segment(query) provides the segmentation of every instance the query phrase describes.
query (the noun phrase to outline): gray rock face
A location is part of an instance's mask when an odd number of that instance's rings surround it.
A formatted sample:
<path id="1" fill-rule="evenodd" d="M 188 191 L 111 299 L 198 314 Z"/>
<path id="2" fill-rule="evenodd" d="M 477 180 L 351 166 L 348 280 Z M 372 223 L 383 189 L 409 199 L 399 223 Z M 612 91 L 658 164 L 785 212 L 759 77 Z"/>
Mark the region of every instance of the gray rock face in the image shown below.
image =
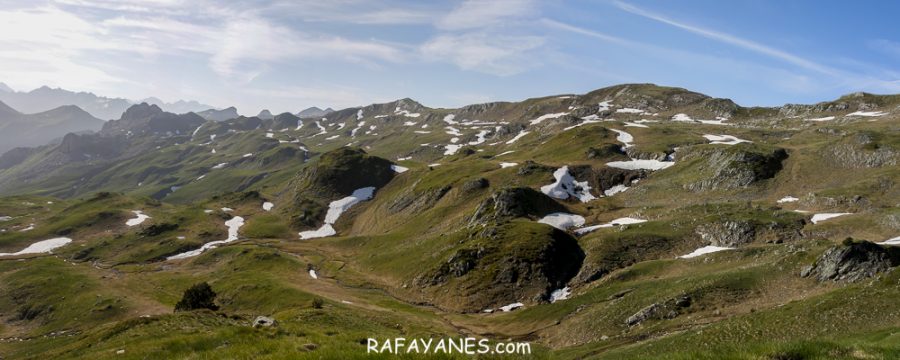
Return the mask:
<path id="1" fill-rule="evenodd" d="M 258 316 L 253 322 L 253 327 L 257 328 L 258 327 L 271 327 L 277 325 L 277 323 L 275 319 L 271 317 L 262 316 Z"/>
<path id="2" fill-rule="evenodd" d="M 705 242 L 715 246 L 730 247 L 737 247 L 752 242 L 755 238 L 756 232 L 753 224 L 746 221 L 724 221 L 726 222 L 703 224 L 697 227 L 695 231 Z"/>
<path id="3" fill-rule="evenodd" d="M 847 136 L 824 149 L 822 154 L 824 158 L 839 166 L 847 168 L 872 168 L 890 166 L 895 166 L 900 164 L 900 151 L 889 146 L 879 142 L 872 134 L 864 133 L 859 133 Z"/>
<path id="4" fill-rule="evenodd" d="M 519 187 L 515 188 L 509 188 L 500 190 L 494 193 L 480 205 L 471 219 L 470 224 L 483 224 L 489 222 L 502 222 L 510 219 L 529 216 L 540 217 L 553 212 L 566 212 L 565 207 L 546 195 L 531 188 Z"/>
<path id="5" fill-rule="evenodd" d="M 719 146 L 705 146 L 690 147 L 679 154 L 679 161 L 686 162 L 697 160 L 701 180 L 687 184 L 683 187 L 691 191 L 699 191 L 742 188 L 761 180 L 772 178 L 782 169 L 782 161 L 789 156 L 784 149 L 760 147 L 744 144 L 725 147 Z"/>
<path id="6" fill-rule="evenodd" d="M 872 277 L 900 264 L 900 248 L 891 246 L 883 247 L 867 241 L 863 241 L 846 245 L 836 246 L 827 250 L 810 266 L 803 269 L 800 275 L 804 277 L 815 277 L 819 282 L 832 281 L 844 281 L 853 282 Z"/>
<path id="7" fill-rule="evenodd" d="M 642 309 L 625 320 L 626 325 L 633 326 L 637 325 L 645 321 L 653 319 L 659 320 L 666 319 L 672 319 L 680 315 L 683 309 L 691 306 L 691 296 L 683 295 L 678 297 L 671 299 L 661 303 L 654 303 Z"/>

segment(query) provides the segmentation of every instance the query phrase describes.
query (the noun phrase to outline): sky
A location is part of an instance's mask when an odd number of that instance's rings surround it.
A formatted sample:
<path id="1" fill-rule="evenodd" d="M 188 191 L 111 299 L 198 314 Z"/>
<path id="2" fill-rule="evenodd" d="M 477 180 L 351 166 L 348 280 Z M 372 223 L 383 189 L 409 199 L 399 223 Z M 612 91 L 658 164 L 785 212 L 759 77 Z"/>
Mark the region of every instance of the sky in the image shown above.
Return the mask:
<path id="1" fill-rule="evenodd" d="M 344 108 L 410 97 L 429 107 L 452 107 L 491 101 L 511 101 L 558 94 L 583 93 L 615 84 L 640 82 L 682 87 L 752 107 L 825 101 L 850 92 L 900 93 L 900 27 L 895 26 L 900 2 L 883 1 L 860 3 L 832 1 L 694 0 L 668 1 L 613 0 L 472 0 L 454 1 L 290 0 L 207 1 L 203 0 L 0 0 L 0 81 L 21 92 L 45 85 L 113 97 L 137 99 L 155 96 L 167 101 L 193 100 L 219 107 L 236 106 L 241 114 L 254 115 L 262 109 L 296 112 L 309 106 Z"/>

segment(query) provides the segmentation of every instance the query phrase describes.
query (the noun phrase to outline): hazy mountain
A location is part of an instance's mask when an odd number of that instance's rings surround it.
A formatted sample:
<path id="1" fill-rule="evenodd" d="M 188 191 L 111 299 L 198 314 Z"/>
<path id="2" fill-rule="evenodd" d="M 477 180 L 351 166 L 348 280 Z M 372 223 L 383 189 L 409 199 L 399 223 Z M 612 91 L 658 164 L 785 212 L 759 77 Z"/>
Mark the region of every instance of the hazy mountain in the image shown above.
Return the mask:
<path id="1" fill-rule="evenodd" d="M 101 97 L 89 92 L 73 92 L 62 89 L 54 89 L 44 86 L 28 92 L 0 92 L 0 100 L 24 113 L 37 113 L 67 105 L 77 106 L 97 118 L 106 120 L 118 118 L 126 108 L 132 105 L 129 100 L 121 98 L 111 98 Z"/>
<path id="2" fill-rule="evenodd" d="M 193 100 L 189 101 L 179 100 L 172 103 L 168 103 L 156 97 L 152 97 L 141 100 L 140 102 L 158 106 L 164 111 L 178 114 L 182 114 L 190 112 L 198 113 L 206 110 L 215 109 L 214 106 L 203 104 Z"/>
<path id="3" fill-rule="evenodd" d="M 66 134 L 72 132 L 98 131 L 102 126 L 103 121 L 92 116 L 77 106 L 69 105 L 34 114 L 23 114 L 0 102 L 0 154 L 16 147 L 32 147 L 46 144 L 52 140 L 60 138 Z"/>
<path id="4" fill-rule="evenodd" d="M 302 118 L 319 117 L 326 115 L 335 111 L 330 108 L 324 110 L 317 107 L 311 107 L 301 111 L 296 114 L 297 116 Z"/>
<path id="5" fill-rule="evenodd" d="M 135 103 L 125 98 L 112 98 L 99 96 L 89 92 L 74 92 L 58 88 L 54 89 L 46 86 L 27 92 L 21 92 L 15 91 L 4 84 L 0 83 L 0 101 L 5 102 L 10 106 L 24 113 L 37 113 L 67 105 L 75 105 L 97 118 L 107 120 L 119 118 L 126 109 Z M 165 111 L 177 113 L 197 112 L 214 108 L 213 106 L 202 104 L 195 101 L 186 101 L 180 100 L 173 103 L 167 103 L 154 97 L 139 101 L 157 105 Z"/>
<path id="6" fill-rule="evenodd" d="M 222 121 L 236 118 L 240 116 L 237 112 L 236 107 L 231 107 L 219 110 L 215 109 L 210 109 L 196 113 L 207 120 L 218 121 Z"/>
<path id="7" fill-rule="evenodd" d="M 268 120 L 274 118 L 274 115 L 267 109 L 263 109 L 257 116 L 257 117 L 264 120 Z"/>

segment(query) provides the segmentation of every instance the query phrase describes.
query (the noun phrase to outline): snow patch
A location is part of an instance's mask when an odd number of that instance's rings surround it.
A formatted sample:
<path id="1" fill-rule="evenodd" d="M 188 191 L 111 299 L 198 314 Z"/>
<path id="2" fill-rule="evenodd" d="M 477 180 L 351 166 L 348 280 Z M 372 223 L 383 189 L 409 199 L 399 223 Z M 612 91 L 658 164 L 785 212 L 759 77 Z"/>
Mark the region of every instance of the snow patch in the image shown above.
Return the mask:
<path id="1" fill-rule="evenodd" d="M 857 112 L 850 113 L 844 116 L 850 117 L 850 116 L 871 117 L 877 117 L 887 115 L 887 113 L 886 112 L 874 111 L 855 111 Z"/>
<path id="2" fill-rule="evenodd" d="M 648 220 L 639 219 L 628 217 L 621 218 L 615 219 L 607 223 L 596 225 L 594 225 L 575 230 L 575 234 L 582 235 L 594 231 L 601 228 L 610 228 L 616 226 L 634 224 L 646 222 Z"/>
<path id="3" fill-rule="evenodd" d="M 709 245 L 711 246 L 706 246 L 699 248 L 692 252 L 688 254 L 680 256 L 678 257 L 684 259 L 698 257 L 707 254 L 727 250 L 731 250 L 736 249 L 731 247 L 723 247 L 715 246 Z"/>
<path id="4" fill-rule="evenodd" d="M 833 218 L 852 214 L 850 213 L 821 213 L 817 214 L 814 214 L 811 219 L 811 222 L 814 224 Z"/>
<path id="5" fill-rule="evenodd" d="M 508 312 L 519 308 L 524 307 L 524 304 L 520 302 L 516 302 L 516 303 L 509 304 L 501 307 L 499 309 L 504 312 Z"/>
<path id="6" fill-rule="evenodd" d="M 518 163 L 510 162 L 502 162 L 499 164 L 501 168 L 503 168 L 514 167 L 518 165 Z"/>
<path id="7" fill-rule="evenodd" d="M 318 279 L 318 277 L 317 273 L 314 269 L 310 269 L 308 272 L 310 277 L 313 279 Z"/>
<path id="8" fill-rule="evenodd" d="M 900 236 L 898 236 L 878 243 L 878 244 L 883 245 L 900 245 Z"/>
<path id="9" fill-rule="evenodd" d="M 573 227 L 579 227 L 584 225 L 585 220 L 581 215 L 558 212 L 549 214 L 539 220 L 537 222 L 549 225 L 561 230 L 566 230 Z"/>
<path id="10" fill-rule="evenodd" d="M 145 220 L 150 218 L 151 217 L 143 213 L 143 212 L 139 210 L 133 210 L 135 211 L 131 211 L 137 216 L 135 218 L 129 219 L 126 221 L 126 225 L 130 227 L 136 226 L 142 224 Z"/>
<path id="11" fill-rule="evenodd" d="M 609 129 L 612 131 L 616 132 L 618 135 L 616 139 L 618 141 L 623 143 L 624 144 L 623 149 L 628 148 L 634 146 L 633 143 L 634 139 L 632 135 L 624 131 L 613 129 Z"/>
<path id="12" fill-rule="evenodd" d="M 563 112 L 565 113 L 558 113 L 546 114 L 539 117 L 530 121 L 530 125 L 536 125 L 546 120 L 551 119 L 558 118 L 570 114 L 567 112 Z"/>
<path id="13" fill-rule="evenodd" d="M 55 249 L 63 246 L 71 242 L 72 239 L 64 237 L 60 237 L 41 241 L 39 241 L 30 245 L 24 249 L 14 253 L 0 253 L 0 256 L 15 256 L 28 254 L 51 253 Z"/>
<path id="14" fill-rule="evenodd" d="M 604 195 L 607 196 L 612 196 L 618 193 L 626 191 L 628 187 L 622 184 L 618 184 L 606 190 L 604 190 Z"/>
<path id="15" fill-rule="evenodd" d="M 299 233 L 300 239 L 310 239 L 331 236 L 337 234 L 332 225 L 337 221 L 341 214 L 359 202 L 371 199 L 375 191 L 375 187 L 365 187 L 355 190 L 350 196 L 331 202 L 325 218 L 325 224 L 317 230 L 306 231 Z"/>
<path id="16" fill-rule="evenodd" d="M 633 159 L 629 161 L 616 161 L 607 163 L 607 166 L 623 169 L 632 170 L 659 170 L 667 168 L 674 165 L 675 163 L 671 161 L 648 160 L 640 159 Z"/>
<path id="17" fill-rule="evenodd" d="M 566 199 L 570 197 L 576 197 L 582 202 L 587 202 L 596 198 L 588 191 L 591 189 L 587 181 L 581 182 L 576 181 L 569 172 L 567 166 L 563 166 L 555 171 L 553 175 L 556 180 L 554 183 L 547 185 L 541 187 L 541 191 L 548 196 L 559 199 Z"/>
<path id="18" fill-rule="evenodd" d="M 824 121 L 830 121 L 835 119 L 835 116 L 829 116 L 825 117 L 815 118 L 805 119 L 805 121 L 821 122 Z"/>
<path id="19" fill-rule="evenodd" d="M 263 210 L 266 211 L 270 211 L 274 208 L 274 204 L 271 202 L 264 202 L 262 205 Z"/>
<path id="20" fill-rule="evenodd" d="M 508 144 L 512 144 L 514 143 L 523 137 L 530 133 L 530 132 L 523 130 L 522 129 L 516 136 L 509 140 L 504 143 Z"/>
<path id="21" fill-rule="evenodd" d="M 801 199 L 794 197 L 790 196 L 786 196 L 782 198 L 776 201 L 780 204 L 784 203 L 787 203 L 799 201 Z"/>
<path id="22" fill-rule="evenodd" d="M 564 300 L 568 299 L 571 294 L 571 290 L 570 287 L 563 287 L 565 288 L 558 289 L 551 292 L 550 297 L 550 302 L 553 303 L 558 302 L 556 301 Z"/>
<path id="23" fill-rule="evenodd" d="M 390 167 L 391 169 L 397 173 L 403 173 L 409 170 L 409 168 L 397 165 L 393 165 L 393 163 Z"/>
<path id="24" fill-rule="evenodd" d="M 693 119 L 689 116 L 688 115 L 683 113 L 678 113 L 680 114 L 676 114 L 670 119 L 673 121 L 692 122 L 693 122 Z"/>
<path id="25" fill-rule="evenodd" d="M 224 240 L 213 241 L 202 245 L 200 248 L 168 257 L 167 260 L 174 260 L 192 257 L 200 255 L 204 251 L 218 247 L 218 246 L 238 240 L 238 231 L 244 224 L 244 217 L 236 216 L 224 223 L 228 228 L 228 237 Z"/>
<path id="26" fill-rule="evenodd" d="M 743 142 L 752 143 L 751 141 L 740 139 L 736 137 L 729 135 L 714 135 L 706 134 L 702 136 L 711 142 L 709 143 L 712 144 L 735 145 Z"/>

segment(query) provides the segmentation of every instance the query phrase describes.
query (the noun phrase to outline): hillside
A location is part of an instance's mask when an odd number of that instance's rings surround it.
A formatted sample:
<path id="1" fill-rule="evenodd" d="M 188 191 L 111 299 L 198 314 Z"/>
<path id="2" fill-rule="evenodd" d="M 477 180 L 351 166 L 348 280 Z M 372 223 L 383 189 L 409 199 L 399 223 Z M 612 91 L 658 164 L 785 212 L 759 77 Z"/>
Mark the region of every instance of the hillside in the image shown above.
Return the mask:
<path id="1" fill-rule="evenodd" d="M 430 108 L 409 98 L 306 117 L 288 113 L 247 118 L 236 113 L 174 114 L 152 104 L 133 105 L 94 134 L 67 134 L 60 143 L 19 150 L 0 156 L 0 350 L 2 358 L 141 358 L 150 353 L 163 358 L 356 358 L 365 356 L 365 338 L 478 336 L 497 341 L 527 341 L 533 345 L 533 358 L 694 358 L 801 359 L 824 358 L 894 358 L 900 355 L 900 285 L 900 189 L 900 95 L 853 94 L 813 105 L 747 107 L 684 89 L 644 84 L 622 84 L 589 92 L 465 106 L 457 109 Z M 217 294 L 217 310 L 172 312 L 187 287 L 206 281 Z M 275 326 L 252 326 L 259 315 L 274 318 Z"/>
<path id="2" fill-rule="evenodd" d="M 0 101 L 0 155 L 14 148 L 21 147 L 34 147 L 46 144 L 60 138 L 69 133 L 81 133 L 99 130 L 103 124 L 102 120 L 96 118 L 76 106 L 63 106 L 50 110 L 33 114 L 23 114 Z"/>

